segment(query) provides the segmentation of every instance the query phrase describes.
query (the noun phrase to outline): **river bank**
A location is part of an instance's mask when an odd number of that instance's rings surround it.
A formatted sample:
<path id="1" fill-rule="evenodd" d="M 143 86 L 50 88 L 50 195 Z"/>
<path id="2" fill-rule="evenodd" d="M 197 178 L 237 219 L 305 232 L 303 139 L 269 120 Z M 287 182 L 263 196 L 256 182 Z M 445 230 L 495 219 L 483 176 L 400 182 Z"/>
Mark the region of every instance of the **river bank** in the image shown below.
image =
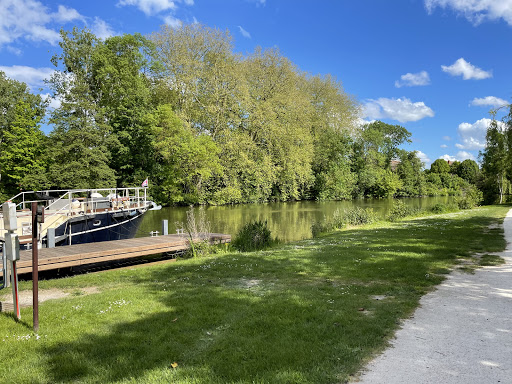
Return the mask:
<path id="1" fill-rule="evenodd" d="M 501 251 L 505 245 L 500 225 L 509 207 L 494 206 L 392 223 L 381 223 L 341 231 L 315 239 L 289 243 L 264 251 L 249 253 L 223 253 L 209 257 L 183 260 L 174 263 L 104 272 L 39 282 L 42 290 L 54 289 L 70 293 L 67 297 L 42 303 L 40 307 L 40 334 L 31 333 L 31 308 L 22 309 L 22 322 L 18 323 L 4 313 L 0 317 L 0 376 L 14 382 L 64 382 L 68 381 L 142 383 L 164 382 L 183 383 L 317 383 L 346 382 L 376 353 L 384 349 L 401 321 L 413 313 L 421 297 L 443 281 L 451 269 L 479 263 L 474 254 Z M 21 289 L 30 289 L 30 282 L 22 282 Z"/>

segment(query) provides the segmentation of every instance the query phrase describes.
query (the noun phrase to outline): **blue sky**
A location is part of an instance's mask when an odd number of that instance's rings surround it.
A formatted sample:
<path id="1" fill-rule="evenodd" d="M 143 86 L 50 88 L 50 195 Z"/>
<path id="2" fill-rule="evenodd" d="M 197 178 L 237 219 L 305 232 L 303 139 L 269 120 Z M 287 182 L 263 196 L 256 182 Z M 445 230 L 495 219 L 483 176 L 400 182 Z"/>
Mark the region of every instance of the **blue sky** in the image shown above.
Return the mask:
<path id="1" fill-rule="evenodd" d="M 235 40 L 235 51 L 248 54 L 258 47 L 276 47 L 303 71 L 313 74 L 332 74 L 343 84 L 345 91 L 353 95 L 362 106 L 362 118 L 368 121 L 379 119 L 391 124 L 400 124 L 412 133 L 413 143 L 404 148 L 418 151 L 427 166 L 437 158 L 463 160 L 467 158 L 476 159 L 484 144 L 490 109 L 510 102 L 512 94 L 512 0 L 227 0 L 98 0 L 78 1 L 0 0 L 0 69 L 10 77 L 28 83 L 36 93 L 53 69 L 49 59 L 58 49 L 58 29 L 87 26 L 100 37 L 137 32 L 148 34 L 159 29 L 163 23 L 176 28 L 183 24 L 199 22 L 208 26 L 230 30 Z"/>

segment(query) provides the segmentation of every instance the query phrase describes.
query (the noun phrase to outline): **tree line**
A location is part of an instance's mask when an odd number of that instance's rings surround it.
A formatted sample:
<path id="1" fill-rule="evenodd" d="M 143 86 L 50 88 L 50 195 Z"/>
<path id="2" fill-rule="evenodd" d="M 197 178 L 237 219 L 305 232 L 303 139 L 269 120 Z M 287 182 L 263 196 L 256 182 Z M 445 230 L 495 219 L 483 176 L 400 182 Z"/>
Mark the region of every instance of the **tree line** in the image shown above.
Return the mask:
<path id="1" fill-rule="evenodd" d="M 0 108 L 5 112 L 0 115 L 0 193 L 5 198 L 21 190 L 117 187 L 138 185 L 149 176 L 152 197 L 165 204 L 221 204 L 311 199 L 315 200 L 456 194 L 480 180 L 462 170 L 465 161 L 447 171 L 435 168 L 425 171 L 416 152 L 402 150 L 400 146 L 410 141 L 411 134 L 404 127 L 376 121 L 360 126 L 360 104 L 331 76 L 314 76 L 302 71 L 276 49 L 258 49 L 247 55 L 236 54 L 230 33 L 195 24 L 176 29 L 165 26 L 146 38 L 139 34 L 116 36 L 101 40 L 86 29 L 61 32 L 60 52 L 51 57 L 56 70 L 46 84 L 61 105 L 53 109 L 38 95 L 32 94 L 25 84 L 9 79 L 0 71 Z M 45 120 L 54 128 L 48 135 L 43 134 L 40 127 Z M 468 168 L 479 170 L 474 161 Z"/>

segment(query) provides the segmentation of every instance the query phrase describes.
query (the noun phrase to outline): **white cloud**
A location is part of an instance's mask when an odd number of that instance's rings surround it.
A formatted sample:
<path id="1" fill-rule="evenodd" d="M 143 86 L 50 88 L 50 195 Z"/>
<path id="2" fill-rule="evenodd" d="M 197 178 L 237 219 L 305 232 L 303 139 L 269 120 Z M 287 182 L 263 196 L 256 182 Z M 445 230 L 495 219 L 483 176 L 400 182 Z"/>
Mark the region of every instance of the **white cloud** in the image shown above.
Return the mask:
<path id="1" fill-rule="evenodd" d="M 57 12 L 51 12 L 47 7 L 37 0 L 0 0 L 0 46 L 12 43 L 20 39 L 24 39 L 34 41 L 45 41 L 55 46 L 60 39 L 60 36 L 57 30 L 52 28 L 52 24 L 59 23 L 60 25 L 75 20 L 80 20 L 84 21 L 84 17 L 79 14 L 75 9 L 64 6 L 59 6 Z"/>
<path id="2" fill-rule="evenodd" d="M 12 79 L 26 83 L 30 87 L 32 91 L 39 87 L 44 87 L 44 79 L 49 79 L 54 71 L 52 68 L 37 68 L 25 66 L 19 66 L 15 65 L 10 67 L 4 66 L 0 66 L 0 71 L 4 72 L 6 76 Z"/>
<path id="3" fill-rule="evenodd" d="M 417 156 L 420 160 L 426 167 L 431 163 L 431 159 L 424 153 L 422 151 L 418 151 L 418 149 L 416 152 Z"/>
<path id="4" fill-rule="evenodd" d="M 174 13 L 179 9 L 178 4 L 182 3 L 186 6 L 194 6 L 194 0 L 119 0 L 116 6 L 134 6 L 136 7 L 148 16 L 156 15 L 166 11 L 172 11 L 172 16 L 164 17 L 164 21 L 173 28 L 178 24 L 171 19 L 178 20 L 174 18 Z M 180 23 L 181 26 L 181 20 Z"/>
<path id="5" fill-rule="evenodd" d="M 163 18 L 164 22 L 172 28 L 175 29 L 180 28 L 182 25 L 182 21 L 179 19 L 178 19 L 172 15 L 169 15 Z"/>
<path id="6" fill-rule="evenodd" d="M 127 6 L 125 5 L 135 6 L 147 15 L 153 15 L 159 13 L 163 11 L 171 10 L 175 10 L 177 6 L 176 7 L 175 1 L 167 0 L 120 0 L 117 5 L 120 6 Z"/>
<path id="7" fill-rule="evenodd" d="M 444 155 L 439 157 L 441 159 L 443 159 L 447 161 L 451 161 L 452 162 L 458 160 L 455 157 L 447 154 Z"/>
<path id="8" fill-rule="evenodd" d="M 448 145 L 444 144 L 440 145 L 441 148 L 448 148 Z"/>
<path id="9" fill-rule="evenodd" d="M 60 107 L 61 105 L 61 101 L 59 98 L 53 97 L 48 93 L 43 93 L 45 94 L 40 94 L 41 97 L 48 102 L 49 102 L 49 108 L 54 109 L 56 109 Z"/>
<path id="10" fill-rule="evenodd" d="M 103 20 L 97 17 L 95 17 L 94 21 L 90 27 L 92 33 L 101 39 L 105 39 L 115 35 L 115 33 L 111 27 Z"/>
<path id="11" fill-rule="evenodd" d="M 488 96 L 484 98 L 474 98 L 471 103 L 471 105 L 476 106 L 490 106 L 496 108 L 498 108 L 509 104 L 506 100 L 493 96 Z"/>
<path id="12" fill-rule="evenodd" d="M 486 20 L 491 20 L 502 19 L 510 25 L 512 25 L 512 0 L 425 0 L 425 5 L 429 13 L 432 13 L 436 7 L 446 8 L 450 8 L 467 18 L 471 22 L 476 25 L 477 25 Z"/>
<path id="13" fill-rule="evenodd" d="M 239 30 L 243 37 L 248 38 L 250 39 L 251 37 L 250 33 L 245 30 L 242 26 L 238 26 Z"/>
<path id="14" fill-rule="evenodd" d="M 479 80 L 488 78 L 492 77 L 492 71 L 485 71 L 475 66 L 468 62 L 463 58 L 459 58 L 455 63 L 450 66 L 441 65 L 443 71 L 448 73 L 453 76 L 462 76 L 464 80 L 474 79 Z"/>
<path id="15" fill-rule="evenodd" d="M 476 157 L 471 153 L 464 151 L 460 151 L 456 154 L 456 158 L 461 162 L 467 159 L 474 160 L 476 161 Z"/>
<path id="16" fill-rule="evenodd" d="M 461 143 L 457 143 L 456 147 L 460 149 L 473 150 L 479 150 L 485 148 L 486 140 L 486 136 L 487 130 L 492 120 L 487 118 L 484 118 L 479 120 L 472 124 L 464 122 L 459 124 L 458 131 L 459 136 L 461 140 Z M 499 121 L 497 123 L 500 128 L 504 130 L 504 123 Z"/>
<path id="17" fill-rule="evenodd" d="M 451 141 L 452 138 L 449 136 L 443 136 L 443 140 L 447 141 Z"/>
<path id="18" fill-rule="evenodd" d="M 474 160 L 476 161 L 476 157 L 473 154 L 466 151 L 460 151 L 454 156 L 446 154 L 438 158 L 443 159 L 445 159 L 443 160 L 454 162 L 452 161 L 457 161 L 461 162 L 467 159 Z"/>
<path id="19" fill-rule="evenodd" d="M 65 23 L 68 22 L 78 19 L 79 20 L 85 21 L 83 16 L 77 11 L 75 9 L 66 7 L 67 6 L 59 5 L 58 8 L 58 12 L 53 14 L 53 17 L 56 21 Z"/>
<path id="20" fill-rule="evenodd" d="M 425 105 L 424 102 L 412 102 L 411 100 L 404 97 L 404 98 L 393 99 L 385 98 L 380 98 L 376 100 L 369 100 L 364 106 L 363 117 L 367 117 L 373 119 L 389 118 L 403 123 L 411 121 L 417 121 L 426 117 L 433 117 L 434 113 L 432 109 Z"/>
<path id="21" fill-rule="evenodd" d="M 399 88 L 405 86 L 409 87 L 414 86 L 421 86 L 430 85 L 430 80 L 429 75 L 426 71 L 422 71 L 418 73 L 409 73 L 402 75 L 400 80 L 395 81 L 395 87 Z"/>

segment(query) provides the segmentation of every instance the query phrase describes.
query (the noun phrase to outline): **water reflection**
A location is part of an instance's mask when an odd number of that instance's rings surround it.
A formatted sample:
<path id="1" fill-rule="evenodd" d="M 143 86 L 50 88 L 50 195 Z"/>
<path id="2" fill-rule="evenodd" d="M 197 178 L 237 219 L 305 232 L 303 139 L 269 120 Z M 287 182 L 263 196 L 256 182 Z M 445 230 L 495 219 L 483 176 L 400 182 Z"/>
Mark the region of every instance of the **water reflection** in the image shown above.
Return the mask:
<path id="1" fill-rule="evenodd" d="M 323 219 L 324 215 L 331 216 L 336 209 L 345 209 L 355 206 L 359 206 L 363 208 L 373 208 L 379 217 L 385 217 L 392 205 L 393 199 L 359 199 L 361 200 L 343 201 L 313 202 L 312 201 L 237 205 L 229 206 L 211 206 L 205 208 L 206 216 L 210 223 L 212 232 L 235 235 L 245 223 L 257 220 L 267 220 L 273 236 L 278 236 L 280 240 L 291 241 L 311 238 L 311 225 L 316 221 Z M 169 223 L 169 233 L 175 233 L 177 228 L 176 222 L 186 222 L 186 207 L 163 208 L 159 211 L 150 211 L 145 214 L 136 237 L 148 236 L 150 231 L 161 230 L 161 221 L 167 219 Z M 437 203 L 448 203 L 454 199 L 451 197 L 426 197 L 402 199 L 409 206 L 427 209 Z M 199 208 L 194 208 L 197 217 Z"/>

